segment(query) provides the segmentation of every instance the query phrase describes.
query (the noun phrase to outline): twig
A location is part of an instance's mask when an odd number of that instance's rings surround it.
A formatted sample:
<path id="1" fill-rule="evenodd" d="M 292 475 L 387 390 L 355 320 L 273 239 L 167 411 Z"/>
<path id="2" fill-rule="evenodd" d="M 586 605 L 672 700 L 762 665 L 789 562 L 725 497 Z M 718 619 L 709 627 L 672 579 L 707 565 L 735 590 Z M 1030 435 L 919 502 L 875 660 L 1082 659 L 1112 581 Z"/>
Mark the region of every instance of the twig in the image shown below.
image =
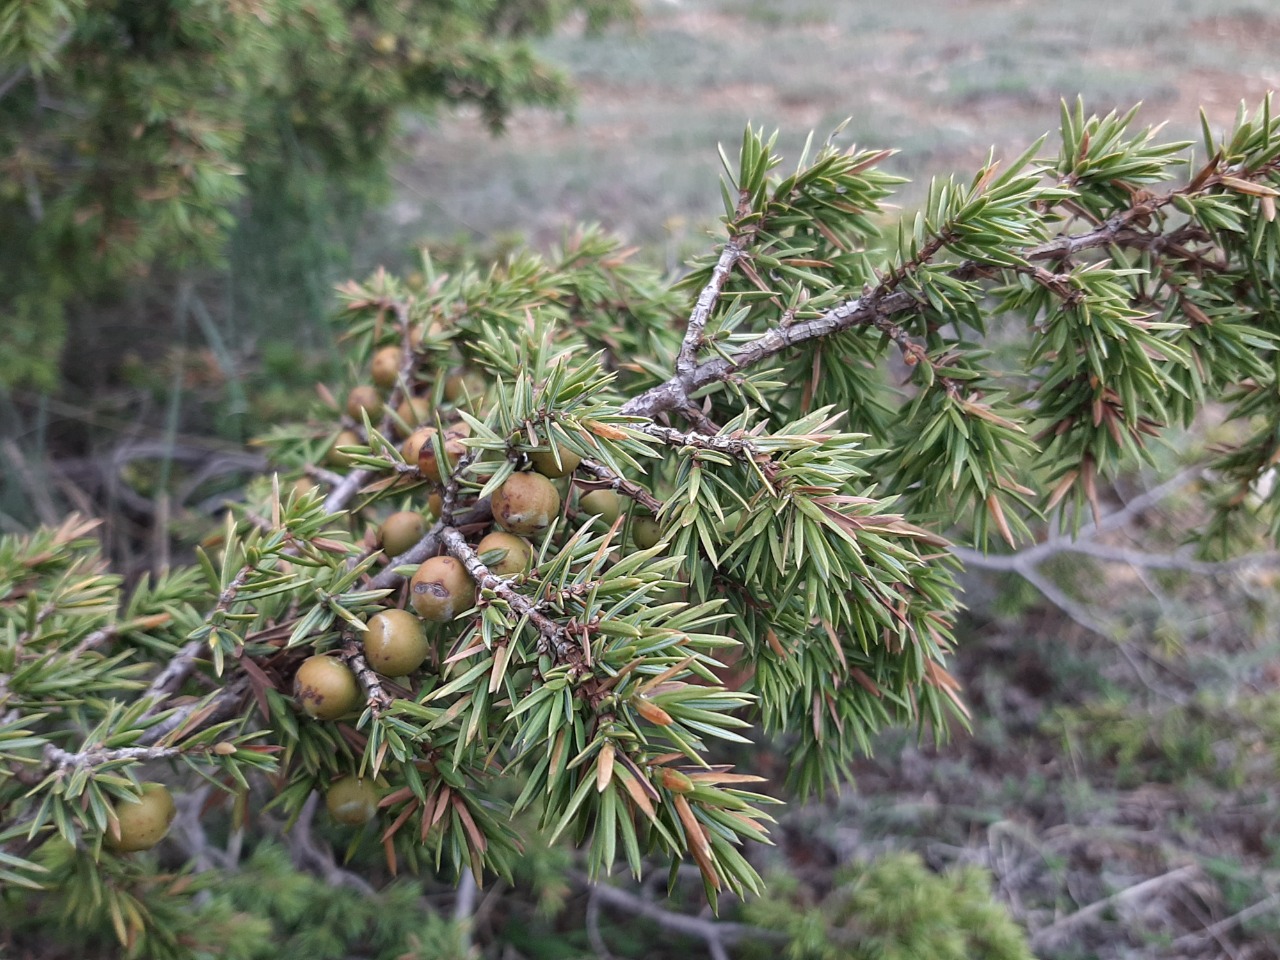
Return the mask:
<path id="1" fill-rule="evenodd" d="M 170 758 L 184 752 L 182 748 L 168 746 L 164 747 L 150 746 L 92 750 L 75 753 L 67 751 L 52 745 L 48 745 L 43 749 L 46 763 L 54 773 L 60 774 L 73 768 L 89 768 L 120 760 L 151 761 Z"/>
<path id="2" fill-rule="evenodd" d="M 589 884 L 591 893 L 604 903 L 631 914 L 651 921 L 667 931 L 702 940 L 710 947 L 714 943 L 720 948 L 746 939 L 775 943 L 785 942 L 787 937 L 781 933 L 745 924 L 710 920 L 670 911 L 623 889 L 603 884 Z"/>
<path id="3" fill-rule="evenodd" d="M 351 634 L 343 634 L 341 657 L 353 671 L 366 695 L 368 705 L 372 708 L 375 717 L 391 707 L 393 699 L 385 690 L 378 675 L 370 666 L 364 655 L 362 646 Z"/>
<path id="4" fill-rule="evenodd" d="M 141 744 L 151 744 L 161 740 L 182 727 L 199 711 L 206 711 L 202 721 L 203 725 L 211 725 L 228 718 L 238 712 L 238 704 L 248 691 L 249 685 L 247 678 L 241 677 L 226 686 L 209 700 L 196 700 L 177 708 L 164 720 L 149 728 L 138 738 Z"/>
<path id="5" fill-rule="evenodd" d="M 396 572 L 397 567 L 412 564 L 417 564 L 438 553 L 441 544 L 440 535 L 446 526 L 438 520 L 413 547 L 390 560 L 386 567 L 369 581 L 368 588 L 372 590 L 381 589 L 392 589 L 404 582 L 405 578 Z M 457 528 L 486 523 L 493 517 L 490 503 L 487 499 L 476 503 L 468 513 L 456 522 Z"/>
<path id="6" fill-rule="evenodd" d="M 582 459 L 577 468 L 608 484 L 608 488 L 634 500 L 656 516 L 661 510 L 664 504 L 654 497 L 648 490 L 636 483 L 615 473 L 605 466 L 593 460 Z"/>
<path id="7" fill-rule="evenodd" d="M 478 896 L 478 886 L 474 876 L 470 870 L 464 870 L 461 875 L 456 894 L 452 920 L 459 929 L 459 933 L 463 941 L 463 953 L 470 953 L 474 929 L 474 917 Z"/>
<path id="8" fill-rule="evenodd" d="M 613 956 L 606 943 L 601 932 L 599 920 L 600 910 L 600 899 L 597 894 L 597 888 L 593 885 L 588 888 L 588 898 L 584 917 L 589 943 L 599 960 L 613 960 Z"/>
<path id="9" fill-rule="evenodd" d="M 919 306 L 916 296 L 895 288 L 904 277 L 897 271 L 862 296 L 840 303 L 819 316 L 803 321 L 774 327 L 725 357 L 719 357 L 700 363 L 691 371 L 677 375 L 624 403 L 621 413 L 655 418 L 659 413 L 681 409 L 692 392 L 782 353 L 796 346 L 860 327 L 875 326 L 893 338 L 895 328 L 888 318 Z M 1034 262 L 1061 260 L 1088 250 L 1115 245 L 1150 248 L 1162 238 L 1136 229 L 1177 198 L 1221 185 L 1223 177 L 1262 179 L 1274 172 L 1277 164 L 1271 163 L 1252 169 L 1223 170 L 1123 210 L 1095 228 L 1081 234 L 1061 237 L 1017 252 L 1023 260 Z M 973 261 L 964 261 L 950 272 L 960 280 L 976 276 L 990 267 Z M 912 348 L 906 358 L 919 360 Z"/>
<path id="10" fill-rule="evenodd" d="M 1226 932 L 1256 917 L 1280 907 L 1280 893 L 1275 893 L 1234 914 L 1203 929 L 1186 934 L 1176 939 L 1171 945 L 1174 950 L 1187 950 L 1196 946 L 1204 939 L 1216 939 Z"/>
<path id="11" fill-rule="evenodd" d="M 368 897 L 376 896 L 376 889 L 359 875 L 338 866 L 331 850 L 313 837 L 312 825 L 319 801 L 319 794 L 312 790 L 288 834 L 287 844 L 294 864 L 301 869 L 309 869 L 323 878 L 331 887 L 349 887 Z"/>
<path id="12" fill-rule="evenodd" d="M 203 640 L 192 640 L 185 644 L 154 679 L 144 694 L 143 698 L 163 698 L 177 691 L 193 669 L 199 656 L 209 645 Z M 246 565 L 239 570 L 236 575 L 220 595 L 214 607 L 203 619 L 206 625 L 214 615 L 227 610 L 253 571 L 252 567 Z"/>
<path id="13" fill-rule="evenodd" d="M 1194 865 L 1187 865 L 1126 888 L 1076 911 L 1035 932 L 1030 939 L 1031 950 L 1044 949 L 1058 937 L 1083 923 L 1096 918 L 1116 906 L 1127 901 L 1138 900 L 1172 884 L 1185 882 L 1198 873 L 1200 869 Z"/>
<path id="14" fill-rule="evenodd" d="M 24 64 L 0 81 L 0 100 L 4 97 L 19 83 L 31 75 L 30 65 Z M 44 58 L 51 59 L 56 56 L 66 45 L 74 34 L 74 26 L 66 26 L 49 49 L 44 52 Z"/>
<path id="15" fill-rule="evenodd" d="M 560 661 L 581 659 L 581 650 L 569 637 L 565 627 L 549 618 L 539 610 L 536 603 L 515 589 L 506 581 L 494 576 L 480 560 L 475 550 L 454 527 L 446 527 L 441 532 L 440 539 L 446 551 L 461 562 L 478 586 L 491 591 L 507 603 L 516 614 L 529 620 L 539 632 L 538 648 L 540 653 L 551 653 Z"/>
<path id="16" fill-rule="evenodd" d="M 727 435 L 708 436 L 700 433 L 688 433 L 655 424 L 641 424 L 638 429 L 651 436 L 673 447 L 691 447 L 719 452 L 741 459 L 753 458 L 762 454 L 746 434 L 740 431 Z"/>
<path id="17" fill-rule="evenodd" d="M 690 390 L 698 367 L 697 354 L 703 344 L 706 325 L 727 280 L 738 260 L 743 256 L 747 242 L 753 237 L 756 231 L 752 229 L 735 235 L 726 243 L 707 283 L 699 295 L 689 319 L 686 332 L 676 362 L 676 377 Z"/>

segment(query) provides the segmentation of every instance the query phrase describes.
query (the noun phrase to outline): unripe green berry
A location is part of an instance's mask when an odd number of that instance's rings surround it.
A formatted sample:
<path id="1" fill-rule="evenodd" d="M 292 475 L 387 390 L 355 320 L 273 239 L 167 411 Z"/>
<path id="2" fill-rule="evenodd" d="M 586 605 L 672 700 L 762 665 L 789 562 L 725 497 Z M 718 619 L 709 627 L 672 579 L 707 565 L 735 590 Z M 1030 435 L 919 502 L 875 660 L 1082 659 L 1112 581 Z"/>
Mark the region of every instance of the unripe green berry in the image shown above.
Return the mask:
<path id="1" fill-rule="evenodd" d="M 631 528 L 631 537 L 636 546 L 642 549 L 648 549 L 660 542 L 663 533 L 661 525 L 654 517 L 644 516 L 634 519 Z"/>
<path id="2" fill-rule="evenodd" d="M 599 516 L 605 526 L 612 526 L 620 514 L 622 506 L 620 497 L 616 492 L 606 489 L 600 489 L 591 491 L 580 496 L 579 501 L 579 511 L 585 514 Z"/>
<path id="3" fill-rule="evenodd" d="M 379 798 L 379 793 L 373 782 L 351 776 L 347 776 L 333 782 L 326 793 L 325 799 L 326 807 L 330 815 L 336 822 L 350 826 L 357 826 L 367 822 L 376 815 Z"/>
<path id="4" fill-rule="evenodd" d="M 176 814 L 176 810 L 172 796 L 166 786 L 160 783 L 150 782 L 141 784 L 142 796 L 138 802 L 123 800 L 116 801 L 114 807 L 119 827 L 119 840 L 109 830 L 104 838 L 104 844 L 120 852 L 135 852 L 153 848 L 167 833 L 170 825 Z"/>
<path id="5" fill-rule="evenodd" d="M 535 470 L 545 476 L 554 479 L 569 475 L 575 470 L 581 461 L 581 456 L 558 444 L 556 451 L 547 450 L 533 451 L 529 453 L 530 460 Z M 559 461 L 557 464 L 557 452 Z"/>

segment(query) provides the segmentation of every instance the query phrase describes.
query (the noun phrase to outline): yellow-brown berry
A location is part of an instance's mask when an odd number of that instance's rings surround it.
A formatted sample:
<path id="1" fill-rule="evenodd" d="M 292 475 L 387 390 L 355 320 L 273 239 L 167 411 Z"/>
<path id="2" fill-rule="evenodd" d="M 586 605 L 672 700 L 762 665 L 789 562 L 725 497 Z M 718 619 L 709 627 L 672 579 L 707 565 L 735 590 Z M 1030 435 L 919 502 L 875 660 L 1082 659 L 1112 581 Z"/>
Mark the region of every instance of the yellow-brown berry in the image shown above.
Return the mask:
<path id="1" fill-rule="evenodd" d="M 429 654 L 430 649 L 421 621 L 410 612 L 400 609 L 389 609 L 371 617 L 363 634 L 363 647 L 366 659 L 374 670 L 387 676 L 398 677 L 407 675 L 418 669 Z"/>
<path id="2" fill-rule="evenodd" d="M 581 461 L 580 456 L 561 445 L 557 445 L 556 451 L 544 450 L 534 451 L 529 453 L 530 460 L 535 470 L 543 475 L 553 479 L 563 477 L 573 473 Z"/>
<path id="3" fill-rule="evenodd" d="M 379 530 L 379 538 L 384 554 L 388 557 L 396 557 L 408 550 L 420 540 L 426 532 L 426 522 L 424 517 L 416 511 L 398 511 L 388 516 L 383 522 Z"/>
<path id="4" fill-rule="evenodd" d="M 376 386 L 387 391 L 396 385 L 404 360 L 404 352 L 400 346 L 386 346 L 376 351 L 372 358 L 370 366 L 371 378 Z"/>
<path id="5" fill-rule="evenodd" d="M 560 495 L 551 481 L 539 472 L 513 473 L 493 495 L 491 500 L 494 516 L 499 526 L 508 532 L 523 536 L 533 536 L 546 530 L 558 515 L 560 508 Z"/>
<path id="6" fill-rule="evenodd" d="M 494 575 L 499 577 L 512 576 L 527 572 L 531 565 L 532 557 L 532 549 L 529 543 L 523 539 L 510 533 L 497 531 L 487 534 L 476 546 L 476 551 L 481 560 Z"/>
<path id="7" fill-rule="evenodd" d="M 416 431 L 417 427 L 430 419 L 431 415 L 430 399 L 426 397 L 410 397 L 401 402 L 396 410 L 397 415 L 410 431 Z"/>
<path id="8" fill-rule="evenodd" d="M 344 429 L 339 434 L 330 448 L 326 455 L 326 462 L 332 466 L 343 467 L 350 466 L 353 462 L 350 456 L 339 451 L 338 447 L 349 446 L 361 446 L 363 442 L 359 435 L 351 430 Z"/>
<path id="9" fill-rule="evenodd" d="M 375 387 L 367 385 L 361 385 L 352 389 L 348 395 L 346 406 L 346 412 L 350 417 L 358 422 L 362 421 L 362 413 L 367 413 L 370 422 L 376 422 L 382 413 L 384 404 L 381 395 Z"/>
<path id="10" fill-rule="evenodd" d="M 453 374 L 446 378 L 443 394 L 447 401 L 456 405 L 463 406 L 473 405 L 483 399 L 486 385 L 482 376 L 473 372 Z"/>

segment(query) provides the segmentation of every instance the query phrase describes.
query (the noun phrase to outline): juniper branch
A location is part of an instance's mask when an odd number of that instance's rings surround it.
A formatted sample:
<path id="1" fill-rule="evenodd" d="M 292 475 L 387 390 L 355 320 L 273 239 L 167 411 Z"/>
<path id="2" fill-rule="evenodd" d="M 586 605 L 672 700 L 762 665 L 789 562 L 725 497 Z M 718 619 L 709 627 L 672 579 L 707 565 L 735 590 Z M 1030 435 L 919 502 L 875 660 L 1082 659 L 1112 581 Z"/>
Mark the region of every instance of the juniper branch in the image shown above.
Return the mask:
<path id="1" fill-rule="evenodd" d="M 536 603 L 517 590 L 506 581 L 494 576 L 480 560 L 475 550 L 456 528 L 446 527 L 441 534 L 441 541 L 447 552 L 461 562 L 478 586 L 494 593 L 503 600 L 521 617 L 527 617 L 539 632 L 538 652 L 551 654 L 561 661 L 575 661 L 581 658 L 581 650 L 569 637 L 566 628 L 552 620 L 538 609 Z"/>

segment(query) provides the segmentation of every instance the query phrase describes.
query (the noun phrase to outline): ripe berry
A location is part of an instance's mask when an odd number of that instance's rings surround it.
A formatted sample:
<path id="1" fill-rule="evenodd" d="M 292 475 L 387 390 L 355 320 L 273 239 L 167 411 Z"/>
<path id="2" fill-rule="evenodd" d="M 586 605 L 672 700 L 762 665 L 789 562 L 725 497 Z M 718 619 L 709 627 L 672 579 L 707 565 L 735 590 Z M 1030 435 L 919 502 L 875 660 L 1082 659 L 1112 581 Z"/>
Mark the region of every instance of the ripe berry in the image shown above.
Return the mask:
<path id="1" fill-rule="evenodd" d="M 387 346 L 375 351 L 371 361 L 371 378 L 378 387 L 384 390 L 389 390 L 396 384 L 404 359 L 403 350 L 398 346 Z"/>
<path id="2" fill-rule="evenodd" d="M 425 448 L 429 448 L 431 439 L 437 431 L 434 426 L 424 426 L 416 429 L 406 438 L 401 448 L 401 452 L 407 464 L 417 466 L 421 452 Z"/>
<path id="3" fill-rule="evenodd" d="M 467 372 L 454 374 L 446 378 L 443 393 L 445 399 L 449 402 L 459 406 L 474 406 L 483 400 L 486 384 L 482 376 L 474 372 Z"/>
<path id="4" fill-rule="evenodd" d="M 435 622 L 449 622 L 475 603 L 475 584 L 460 561 L 450 556 L 438 556 L 428 560 L 421 565 L 410 581 L 410 603 L 423 619 Z"/>
<path id="5" fill-rule="evenodd" d="M 380 527 L 379 536 L 383 551 L 389 557 L 395 557 L 407 551 L 422 538 L 426 531 L 426 521 L 420 513 L 413 511 L 400 511 L 389 515 Z"/>
<path id="6" fill-rule="evenodd" d="M 444 476 L 465 453 L 467 449 L 462 441 L 463 433 L 456 429 L 446 430 L 444 446 L 447 461 L 442 471 L 442 466 L 438 461 L 434 443 L 424 443 L 419 451 L 418 462 L 419 471 L 430 480 L 440 483 Z"/>
<path id="7" fill-rule="evenodd" d="M 617 519 L 621 511 L 621 499 L 617 493 L 611 490 L 599 489 L 583 494 L 579 499 L 579 509 L 582 513 L 598 515 L 606 526 L 611 526 Z"/>
<path id="8" fill-rule="evenodd" d="M 359 423 L 362 418 L 362 411 L 367 413 L 370 421 L 375 423 L 382 413 L 384 405 L 382 398 L 376 388 L 366 385 L 361 385 L 352 389 L 348 395 L 346 407 L 347 414 Z"/>
<path id="9" fill-rule="evenodd" d="M 116 800 L 115 808 L 120 834 L 118 841 L 109 830 L 103 839 L 106 845 L 120 852 L 134 852 L 153 848 L 167 833 L 170 825 L 176 814 L 176 810 L 172 796 L 164 784 L 149 782 L 141 785 L 142 795 L 137 803 L 126 800 Z"/>
<path id="10" fill-rule="evenodd" d="M 430 649 L 420 620 L 412 614 L 402 609 L 389 609 L 372 616 L 363 635 L 363 647 L 366 658 L 373 669 L 382 674 L 393 677 L 404 676 L 418 669 L 429 654 Z"/>
<path id="11" fill-rule="evenodd" d="M 535 470 L 543 475 L 553 479 L 569 475 L 575 470 L 581 461 L 580 456 L 561 445 L 557 445 L 556 451 L 542 450 L 530 452 L 529 457 Z M 557 464 L 557 452 L 559 460 Z"/>
<path id="12" fill-rule="evenodd" d="M 372 782 L 352 776 L 347 776 L 333 782 L 327 791 L 325 799 L 327 811 L 336 822 L 351 826 L 358 826 L 370 820 L 376 815 L 379 798 L 379 792 Z"/>
<path id="13" fill-rule="evenodd" d="M 317 654 L 305 660 L 296 673 L 294 683 L 294 694 L 301 708 L 311 717 L 322 720 L 334 720 L 354 710 L 361 700 L 360 688 L 354 673 L 344 664 L 335 658 Z"/>
<path id="14" fill-rule="evenodd" d="M 486 564 L 491 573 L 498 577 L 512 576 L 526 572 L 530 568 L 532 557 L 532 548 L 525 540 L 510 533 L 496 531 L 488 534 L 476 545 L 476 552 L 484 563 L 486 554 L 493 552 L 498 554 L 498 558 Z"/>
<path id="15" fill-rule="evenodd" d="M 551 481 L 540 473 L 527 472 L 512 474 L 492 496 L 492 506 L 495 519 L 504 530 L 522 536 L 536 535 L 546 530 L 560 511 L 560 495 Z"/>
<path id="16" fill-rule="evenodd" d="M 421 424 L 429 420 L 431 415 L 430 399 L 426 397 L 410 397 L 401 402 L 396 411 L 397 415 L 404 423 L 409 431 L 413 431 Z"/>

